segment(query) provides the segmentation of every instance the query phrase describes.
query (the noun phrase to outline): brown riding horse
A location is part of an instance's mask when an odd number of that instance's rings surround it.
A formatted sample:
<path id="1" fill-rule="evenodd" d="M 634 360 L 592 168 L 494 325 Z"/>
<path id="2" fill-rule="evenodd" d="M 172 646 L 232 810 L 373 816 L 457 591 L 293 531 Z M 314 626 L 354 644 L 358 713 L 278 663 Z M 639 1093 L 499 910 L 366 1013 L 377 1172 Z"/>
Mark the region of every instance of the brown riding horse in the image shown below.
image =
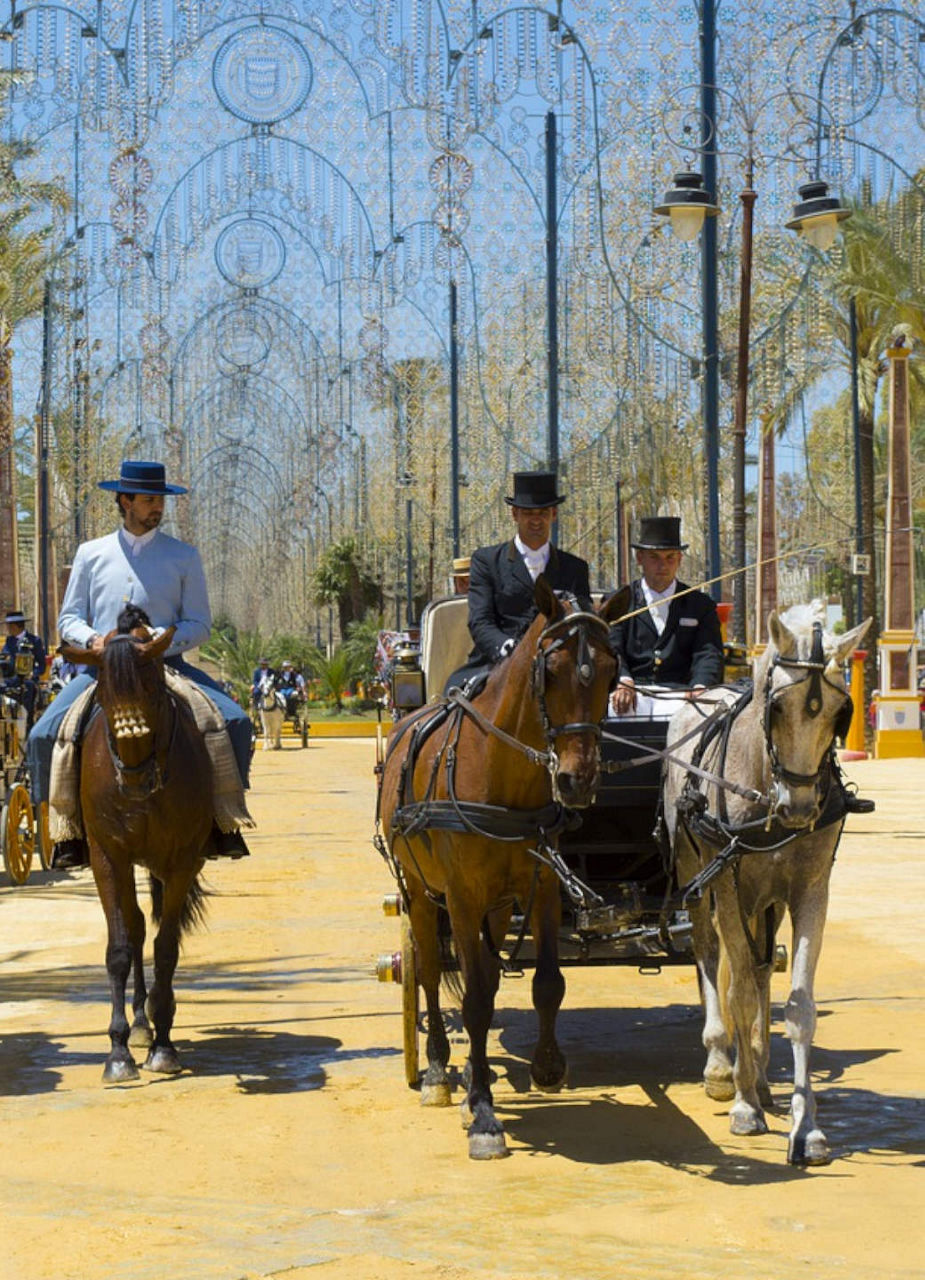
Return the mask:
<path id="1" fill-rule="evenodd" d="M 108 927 L 106 962 L 111 991 L 110 1052 L 102 1075 L 105 1083 L 137 1079 L 139 1072 L 128 1045 L 149 1048 L 145 1070 L 170 1074 L 182 1070 L 170 1034 L 175 1011 L 173 981 L 183 932 L 202 918 L 204 894 L 198 879 L 212 834 L 212 794 L 211 765 L 205 743 L 189 709 L 169 692 L 165 681 L 163 656 L 173 637 L 174 627 L 152 640 L 143 611 L 130 605 L 120 616 L 117 631 L 107 635 L 102 653 L 64 647 L 63 652 L 73 662 L 98 666 L 97 708 L 84 733 L 81 749 L 80 798 L 93 873 Z M 143 960 L 146 922 L 136 896 L 134 866 L 145 866 L 150 876 L 153 918 L 160 925 L 154 944 L 154 979 L 149 995 L 146 991 Z M 134 978 L 132 1026 L 126 1021 L 125 997 L 130 969 Z"/>
<path id="2" fill-rule="evenodd" d="M 389 859 L 403 887 L 427 1009 L 427 1069 L 421 1085 L 424 1105 L 449 1104 L 449 1046 L 438 1002 L 443 953 L 438 913 L 445 904 L 462 973 L 462 1017 L 469 1037 L 468 1094 L 463 1113 L 469 1122 L 469 1155 L 483 1160 L 507 1155 L 503 1127 L 493 1112 L 486 1044 L 500 975 L 499 946 L 506 934 L 516 901 L 528 919 L 537 954 L 532 993 L 540 1030 L 530 1072 L 537 1087 L 554 1092 L 565 1080 L 566 1064 L 555 1038 L 555 1020 L 566 987 L 559 967 L 560 883 L 554 869 L 530 850 L 551 853 L 564 811 L 590 805 L 598 782 L 600 726 L 617 666 L 609 648 L 608 623 L 625 612 L 628 591 L 610 599 L 596 615 L 559 600 L 541 575 L 536 584 L 537 616 L 510 656 L 493 669 L 483 691 L 468 705 L 450 697 L 399 720 L 390 733 L 382 777 L 379 812 L 385 828 Z"/>

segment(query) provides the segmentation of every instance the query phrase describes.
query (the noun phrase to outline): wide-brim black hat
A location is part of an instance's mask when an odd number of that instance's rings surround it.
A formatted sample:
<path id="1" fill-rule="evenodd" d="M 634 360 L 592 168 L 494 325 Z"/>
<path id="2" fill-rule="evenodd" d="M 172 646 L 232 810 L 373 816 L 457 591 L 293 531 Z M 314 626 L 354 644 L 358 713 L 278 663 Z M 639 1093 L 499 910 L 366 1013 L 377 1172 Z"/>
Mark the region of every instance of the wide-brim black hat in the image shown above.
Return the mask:
<path id="1" fill-rule="evenodd" d="M 565 501 L 565 495 L 557 494 L 557 478 L 555 472 L 538 471 L 536 472 L 515 472 L 513 476 L 513 496 L 505 497 L 505 502 L 512 506 L 527 509 L 536 509 L 556 506 Z"/>
<path id="2" fill-rule="evenodd" d="M 11 610 L 6 613 L 5 620 L 6 623 L 20 623 L 25 624 L 27 618 L 21 610 Z"/>
<path id="3" fill-rule="evenodd" d="M 122 464 L 119 480 L 100 481 L 97 486 L 104 490 L 136 495 L 141 494 L 159 495 L 184 494 L 188 492 L 185 487 L 165 482 L 165 468 L 162 463 L 149 461 L 125 460 Z"/>
<path id="4" fill-rule="evenodd" d="M 641 520 L 638 540 L 631 544 L 634 549 L 659 550 L 686 550 L 688 545 L 681 542 L 680 525 L 680 517 L 663 516 L 659 517 L 646 517 Z"/>

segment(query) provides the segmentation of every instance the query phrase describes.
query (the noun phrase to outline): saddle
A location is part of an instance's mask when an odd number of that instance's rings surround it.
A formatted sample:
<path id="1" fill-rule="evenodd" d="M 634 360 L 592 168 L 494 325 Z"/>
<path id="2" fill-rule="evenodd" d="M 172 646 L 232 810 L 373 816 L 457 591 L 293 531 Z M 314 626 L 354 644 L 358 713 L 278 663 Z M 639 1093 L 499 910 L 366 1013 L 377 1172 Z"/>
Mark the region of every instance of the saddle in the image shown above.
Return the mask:
<path id="1" fill-rule="evenodd" d="M 201 687 L 167 667 L 165 673 L 168 691 L 188 707 L 203 737 L 212 767 L 212 801 L 214 821 L 221 832 L 228 833 L 256 826 L 246 807 L 243 785 L 222 714 Z M 49 835 L 54 844 L 84 837 L 79 795 L 80 746 L 96 707 L 94 684 L 78 697 L 68 710 L 60 726 L 53 750 L 49 797 Z"/>

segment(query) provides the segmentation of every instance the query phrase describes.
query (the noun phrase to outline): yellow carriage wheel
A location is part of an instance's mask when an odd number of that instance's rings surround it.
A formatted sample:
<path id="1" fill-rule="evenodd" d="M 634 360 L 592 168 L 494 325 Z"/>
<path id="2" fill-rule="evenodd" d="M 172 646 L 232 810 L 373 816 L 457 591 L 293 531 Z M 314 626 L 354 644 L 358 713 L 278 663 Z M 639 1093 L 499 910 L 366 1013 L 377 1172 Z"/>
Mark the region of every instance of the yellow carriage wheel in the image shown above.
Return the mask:
<path id="1" fill-rule="evenodd" d="M 50 870 L 52 865 L 53 846 L 50 838 L 49 821 L 49 806 L 47 801 L 41 801 L 38 808 L 36 823 L 36 837 L 40 861 L 43 869 Z"/>
<path id="2" fill-rule="evenodd" d="M 417 1087 L 419 1080 L 419 1033 L 420 1023 L 419 986 L 417 978 L 417 968 L 413 937 L 408 916 L 403 912 L 401 919 L 401 974 L 403 1029 L 403 1050 L 406 1081 L 410 1087 Z"/>
<path id="3" fill-rule="evenodd" d="M 18 885 L 24 884 L 29 876 L 35 849 L 35 821 L 33 807 L 26 787 L 21 784 L 14 784 L 8 792 L 0 817 L 0 837 L 4 866 L 12 882 Z"/>

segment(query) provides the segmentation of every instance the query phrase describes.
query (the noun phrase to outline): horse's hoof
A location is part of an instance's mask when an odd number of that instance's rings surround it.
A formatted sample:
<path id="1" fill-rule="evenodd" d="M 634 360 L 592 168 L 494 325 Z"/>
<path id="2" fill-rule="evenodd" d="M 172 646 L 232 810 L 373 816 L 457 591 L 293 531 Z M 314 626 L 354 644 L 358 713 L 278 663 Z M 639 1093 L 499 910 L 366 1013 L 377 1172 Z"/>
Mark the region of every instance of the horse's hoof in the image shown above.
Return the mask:
<path id="1" fill-rule="evenodd" d="M 420 1095 L 421 1105 L 429 1107 L 448 1107 L 451 1103 L 451 1095 L 449 1083 L 445 1081 L 434 1084 L 421 1083 Z"/>
<path id="2" fill-rule="evenodd" d="M 470 1133 L 468 1141 L 469 1147 L 469 1158 L 475 1160 L 487 1160 L 505 1158 L 509 1155 L 503 1132 L 497 1133 Z"/>
<path id="3" fill-rule="evenodd" d="M 103 1083 L 123 1083 L 139 1079 L 139 1070 L 134 1060 L 130 1057 L 126 1059 L 108 1059 L 104 1067 L 103 1078 Z"/>
<path id="4" fill-rule="evenodd" d="M 461 1124 L 464 1130 L 468 1130 L 473 1122 L 473 1115 L 468 1101 L 468 1097 L 464 1097 L 460 1104 L 460 1118 Z"/>
<path id="5" fill-rule="evenodd" d="M 768 1127 L 762 1112 L 744 1103 L 731 1108 L 729 1115 L 731 1133 L 738 1136 L 752 1136 L 767 1133 Z"/>
<path id="6" fill-rule="evenodd" d="M 132 1025 L 129 1035 L 128 1043 L 130 1048 L 150 1050 L 153 1043 L 153 1033 L 150 1027 L 140 1024 Z"/>
<path id="7" fill-rule="evenodd" d="M 831 1153 L 824 1133 L 817 1129 L 812 1131 L 804 1137 L 800 1135 L 791 1136 L 788 1145 L 788 1163 L 799 1166 L 822 1166 L 831 1162 Z"/>
<path id="8" fill-rule="evenodd" d="M 731 1101 L 735 1096 L 735 1088 L 731 1078 L 721 1077 L 712 1077 L 704 1076 L 704 1087 L 707 1097 L 717 1101 Z"/>
<path id="9" fill-rule="evenodd" d="M 532 1083 L 536 1089 L 544 1093 L 553 1094 L 560 1092 L 567 1083 L 567 1070 L 564 1068 L 559 1076 L 539 1078 L 531 1072 Z"/>
<path id="10" fill-rule="evenodd" d="M 144 1064 L 144 1070 L 152 1073 L 165 1074 L 178 1074 L 182 1069 L 177 1052 L 171 1048 L 153 1048 Z"/>

